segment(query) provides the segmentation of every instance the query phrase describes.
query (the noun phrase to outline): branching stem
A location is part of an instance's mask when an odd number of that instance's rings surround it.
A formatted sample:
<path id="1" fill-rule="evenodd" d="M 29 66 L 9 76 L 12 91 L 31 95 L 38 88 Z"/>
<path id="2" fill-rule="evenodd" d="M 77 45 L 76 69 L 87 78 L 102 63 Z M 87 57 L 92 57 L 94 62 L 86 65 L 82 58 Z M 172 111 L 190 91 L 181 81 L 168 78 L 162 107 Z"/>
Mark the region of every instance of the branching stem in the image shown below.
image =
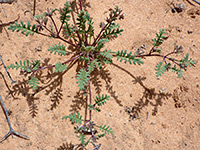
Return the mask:
<path id="1" fill-rule="evenodd" d="M 156 54 L 150 54 L 138 55 L 135 57 L 146 57 L 153 56 L 162 57 L 164 60 L 165 62 L 165 58 L 166 59 L 170 60 L 176 64 L 181 67 L 181 65 L 179 63 L 175 62 L 179 60 L 172 58 L 166 56 L 168 56 L 174 53 L 175 52 L 172 52 L 166 55 Z"/>
<path id="2" fill-rule="evenodd" d="M 111 22 L 111 21 L 105 25 L 101 30 L 98 35 L 95 39 L 92 45 L 93 46 L 95 46 L 98 41 L 100 38 L 98 38 L 102 35 L 101 34 Z"/>
<path id="3" fill-rule="evenodd" d="M 49 16 L 51 19 L 54 26 L 56 30 L 57 36 L 56 34 L 57 38 L 59 36 L 59 32 L 56 24 L 52 16 Z"/>
<path id="4" fill-rule="evenodd" d="M 62 63 L 63 65 L 68 63 L 76 59 L 80 56 L 81 56 L 86 52 L 84 52 L 80 53 L 79 55 L 77 55 L 74 57 Z M 37 69 L 38 70 L 33 70 L 32 72 L 32 76 L 35 72 L 40 71 L 48 68 L 52 68 L 56 66 L 54 65 L 49 65 L 51 66 L 47 66 Z"/>
<path id="5" fill-rule="evenodd" d="M 83 1 L 79 0 L 80 4 L 80 9 L 82 12 L 82 2 Z"/>

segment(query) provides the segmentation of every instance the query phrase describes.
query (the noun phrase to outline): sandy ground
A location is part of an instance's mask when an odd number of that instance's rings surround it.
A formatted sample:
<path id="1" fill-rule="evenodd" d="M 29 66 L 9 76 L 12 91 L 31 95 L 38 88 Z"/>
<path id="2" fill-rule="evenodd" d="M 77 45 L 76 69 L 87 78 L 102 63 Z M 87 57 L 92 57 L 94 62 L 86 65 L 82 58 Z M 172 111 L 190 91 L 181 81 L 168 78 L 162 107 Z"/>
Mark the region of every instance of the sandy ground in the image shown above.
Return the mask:
<path id="1" fill-rule="evenodd" d="M 200 144 L 200 70 L 199 62 L 200 52 L 200 6 L 196 4 L 191 0 L 173 0 L 174 4 L 184 3 L 185 9 L 181 12 L 172 13 L 171 0 L 86 0 L 87 5 L 86 9 L 95 20 L 96 34 L 99 30 L 98 24 L 107 16 L 106 12 L 109 8 L 113 8 L 117 5 L 121 8 L 125 14 L 125 19 L 119 22 L 124 31 L 122 35 L 108 43 L 106 47 L 115 51 L 125 49 L 129 51 L 134 51 L 145 43 L 147 51 L 152 47 L 152 43 L 151 39 L 155 38 L 155 34 L 160 29 L 165 28 L 168 36 L 161 47 L 164 53 L 172 51 L 174 42 L 184 47 L 184 54 L 189 53 L 192 58 L 197 62 L 196 67 L 191 67 L 183 74 L 183 78 L 178 79 L 176 74 L 170 72 L 159 78 L 156 78 L 154 69 L 157 62 L 162 60 L 159 58 L 148 58 L 144 60 L 144 65 L 137 66 L 121 63 L 115 60 L 113 65 L 107 65 L 102 72 L 93 77 L 92 84 L 93 99 L 99 93 L 111 95 L 111 99 L 104 107 L 101 113 L 93 113 L 93 120 L 99 124 L 106 124 L 112 127 L 115 135 L 108 135 L 99 141 L 102 145 L 100 150 L 200 150 Z M 10 113 L 11 124 L 16 131 L 30 137 L 30 140 L 26 140 L 16 137 L 12 138 L 11 136 L 0 144 L 0 150 L 72 150 L 73 146 L 79 143 L 78 139 L 74 133 L 74 127 L 69 120 L 61 120 L 62 117 L 74 111 L 80 112 L 85 117 L 85 109 L 86 101 L 79 91 L 76 82 L 77 64 L 76 64 L 63 74 L 56 74 L 50 75 L 44 70 L 41 75 L 41 79 L 43 90 L 35 94 L 27 84 L 27 78 L 19 74 L 19 71 L 11 70 L 9 71 L 14 80 L 18 80 L 18 84 L 12 84 L 7 75 L 2 64 L 0 68 L 1 79 L 0 92 L 6 106 Z M 37 35 L 26 37 L 19 33 L 14 33 L 7 29 L 8 26 L 0 26 L 0 53 L 6 65 L 9 65 L 19 60 L 33 59 L 40 59 L 47 64 L 55 64 L 55 62 L 67 60 L 68 58 L 51 55 L 47 50 L 50 45 L 60 42 L 57 40 L 53 40 Z M 21 0 L 10 5 L 4 4 L 8 18 L 0 8 L 0 24 L 9 22 L 16 19 L 19 14 L 20 20 L 33 22 L 32 14 L 33 10 L 33 1 Z M 36 14 L 40 14 L 48 8 L 60 8 L 65 2 L 65 0 L 37 0 L 36 10 Z M 0 109 L 0 137 L 3 137 L 9 130 L 5 116 L 2 109 Z M 86 149 L 94 149 L 90 143 Z M 128 108 L 133 112 L 127 113 Z M 134 120 L 130 117 L 134 115 Z"/>

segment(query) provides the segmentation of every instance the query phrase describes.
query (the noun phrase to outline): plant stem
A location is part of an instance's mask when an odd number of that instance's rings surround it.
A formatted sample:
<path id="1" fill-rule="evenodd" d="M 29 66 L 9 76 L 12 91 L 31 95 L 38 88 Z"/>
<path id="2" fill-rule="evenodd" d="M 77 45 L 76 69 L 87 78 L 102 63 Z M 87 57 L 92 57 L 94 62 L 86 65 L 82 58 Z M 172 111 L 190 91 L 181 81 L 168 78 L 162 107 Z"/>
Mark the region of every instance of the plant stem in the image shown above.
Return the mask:
<path id="1" fill-rule="evenodd" d="M 98 38 L 102 35 L 101 34 L 105 29 L 108 25 L 109 24 L 111 23 L 107 23 L 101 30 L 98 35 L 95 39 L 92 45 L 93 46 L 95 46 L 98 41 L 97 42 Z"/>
<path id="2" fill-rule="evenodd" d="M 162 57 L 165 61 L 165 58 L 169 60 L 170 60 L 176 64 L 181 67 L 181 65 L 175 61 L 179 61 L 173 58 L 167 57 L 168 56 L 174 53 L 175 52 L 172 52 L 166 55 L 154 54 L 137 55 L 136 57 L 146 57 L 153 56 Z"/>
<path id="3" fill-rule="evenodd" d="M 55 36 L 59 36 L 59 32 L 57 28 L 56 24 L 52 16 L 49 16 L 51 19 L 56 30 L 57 35 Z"/>
<path id="4" fill-rule="evenodd" d="M 48 32 L 50 32 L 51 35 L 55 36 L 54 38 L 56 38 L 60 39 L 65 42 L 71 45 L 72 46 L 77 47 L 75 48 L 79 48 L 80 47 L 70 42 L 65 40 L 65 39 L 58 35 L 60 34 L 57 34 L 56 37 L 53 32 L 49 30 L 46 26 L 42 25 Z M 44 33 L 38 33 L 45 36 L 51 37 L 51 36 L 43 34 Z"/>
<path id="5" fill-rule="evenodd" d="M 84 52 L 80 53 L 79 55 L 77 55 L 74 57 L 62 63 L 63 64 L 61 65 L 66 64 L 76 59 L 80 56 L 84 54 Z M 32 72 L 32 76 L 35 72 L 39 71 L 49 68 L 55 67 L 55 65 L 51 65 L 49 66 L 43 67 L 36 70 L 33 70 Z"/>
<path id="6" fill-rule="evenodd" d="M 81 45 L 82 41 L 80 37 L 80 35 L 78 31 L 78 30 L 75 19 L 73 11 L 71 11 L 72 20 L 73 20 L 75 28 L 75 32 L 77 35 L 79 39 Z"/>
<path id="7" fill-rule="evenodd" d="M 51 36 L 40 32 L 36 33 L 47 37 L 51 37 Z"/>
<path id="8" fill-rule="evenodd" d="M 89 102 L 91 106 L 92 101 L 91 88 L 90 81 L 90 77 L 88 82 L 89 92 Z M 89 120 L 91 120 L 91 114 L 92 110 L 89 110 Z"/>
<path id="9" fill-rule="evenodd" d="M 79 0 L 80 4 L 80 9 L 82 12 L 82 4 L 81 0 Z"/>
<path id="10" fill-rule="evenodd" d="M 55 37 L 69 44 L 74 47 L 78 48 L 79 50 L 80 46 L 78 45 L 76 45 L 70 42 L 59 36 L 57 37 Z"/>
<path id="11" fill-rule="evenodd" d="M 55 37 L 65 42 L 65 43 L 69 43 L 68 44 L 77 48 L 80 48 L 80 46 L 74 44 L 66 40 L 60 36 L 57 36 L 59 37 Z"/>

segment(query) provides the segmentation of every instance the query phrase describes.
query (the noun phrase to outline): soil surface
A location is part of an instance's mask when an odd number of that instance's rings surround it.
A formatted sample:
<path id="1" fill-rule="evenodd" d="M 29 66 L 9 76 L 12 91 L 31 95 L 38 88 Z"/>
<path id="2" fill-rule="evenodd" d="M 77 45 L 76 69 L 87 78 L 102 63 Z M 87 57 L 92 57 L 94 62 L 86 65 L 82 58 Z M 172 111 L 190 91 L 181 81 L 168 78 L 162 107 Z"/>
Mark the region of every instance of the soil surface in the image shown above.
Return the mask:
<path id="1" fill-rule="evenodd" d="M 92 82 L 92 97 L 94 98 L 98 93 L 111 95 L 111 97 L 100 113 L 93 113 L 92 118 L 98 124 L 102 125 L 106 124 L 113 128 L 114 135 L 107 135 L 98 141 L 101 150 L 200 150 L 200 67 L 199 63 L 200 53 L 200 6 L 191 0 L 86 0 L 84 4 L 85 8 L 93 18 L 96 34 L 100 31 L 99 24 L 108 14 L 108 10 L 118 5 L 125 14 L 125 18 L 119 21 L 120 26 L 124 31 L 122 35 L 106 44 L 106 47 L 115 51 L 122 50 L 135 51 L 145 44 L 144 52 L 149 52 L 152 46 L 152 40 L 161 28 L 165 28 L 167 37 L 161 47 L 163 55 L 174 50 L 174 43 L 183 47 L 184 53 L 176 57 L 182 57 L 188 53 L 196 61 L 196 65 L 187 69 L 182 78 L 177 78 L 177 74 L 170 72 L 165 73 L 162 77 L 157 78 L 154 71 L 156 64 L 163 59 L 156 57 L 151 57 L 144 59 L 144 64 L 139 66 L 122 63 L 116 60 L 110 65 L 106 65 L 102 71 L 98 71 L 93 75 Z M 87 102 L 86 98 L 81 93 L 76 83 L 76 75 L 78 70 L 78 64 L 72 64 L 68 71 L 56 74 L 46 70 L 42 71 L 40 75 L 40 84 L 41 90 L 33 92 L 27 83 L 28 78 L 20 74 L 20 72 L 15 70 L 9 70 L 12 77 L 18 83 L 12 84 L 1 63 L 0 72 L 0 93 L 8 110 L 12 127 L 18 132 L 29 137 L 31 140 L 25 140 L 14 135 L 14 138 L 10 137 L 0 143 L 0 150 L 72 150 L 74 146 L 80 143 L 74 131 L 74 125 L 68 120 L 62 120 L 62 117 L 75 111 L 81 113 L 83 117 L 88 119 L 88 113 L 85 112 Z M 27 36 L 8 30 L 9 25 L 1 25 L 14 20 L 19 16 L 18 22 L 21 21 L 35 23 L 33 17 L 33 8 L 34 0 L 20 0 L 11 4 L 3 4 L 7 14 L 7 19 L 3 10 L 4 9 L 0 9 L 0 53 L 4 61 L 7 66 L 16 62 L 27 59 L 32 60 L 40 59 L 44 65 L 54 64 L 59 61 L 66 61 L 71 56 L 63 57 L 48 53 L 48 47 L 62 41 L 47 38 L 40 35 Z M 58 8 L 63 7 L 65 0 L 36 0 L 35 14 L 38 15 L 50 8 Z M 0 108 L 0 137 L 3 137 L 10 130 L 4 113 Z M 184 5 L 184 9 L 173 13 L 172 9 L 179 6 L 180 2 Z M 94 148 L 91 143 L 85 148 L 89 150 Z"/>

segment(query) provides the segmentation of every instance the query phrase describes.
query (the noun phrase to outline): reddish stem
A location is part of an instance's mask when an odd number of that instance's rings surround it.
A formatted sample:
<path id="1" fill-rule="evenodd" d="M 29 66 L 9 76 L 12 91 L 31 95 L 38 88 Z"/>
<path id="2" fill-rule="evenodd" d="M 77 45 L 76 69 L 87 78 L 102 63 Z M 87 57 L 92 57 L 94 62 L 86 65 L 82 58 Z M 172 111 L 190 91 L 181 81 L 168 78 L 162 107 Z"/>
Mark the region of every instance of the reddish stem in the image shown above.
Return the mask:
<path id="1" fill-rule="evenodd" d="M 67 41 L 63 38 L 59 36 L 54 38 L 57 38 L 73 46 L 77 48 L 80 48 L 80 46 L 76 45 L 71 42 Z"/>
<path id="2" fill-rule="evenodd" d="M 56 24 L 52 16 L 49 16 L 51 19 L 54 26 L 56 30 L 57 35 L 55 36 L 59 36 L 59 32 L 57 28 Z"/>
<path id="3" fill-rule="evenodd" d="M 82 4 L 81 0 L 79 0 L 80 4 L 80 9 L 82 12 Z"/>
<path id="4" fill-rule="evenodd" d="M 90 82 L 90 78 L 88 82 L 89 90 L 89 102 L 91 106 L 92 100 L 91 89 Z M 91 116 L 92 110 L 89 110 L 89 120 L 91 120 Z"/>
<path id="5" fill-rule="evenodd" d="M 107 23 L 101 30 L 97 37 L 95 39 L 92 45 L 92 46 L 96 46 L 95 45 L 98 39 L 101 35 L 101 34 L 105 29 L 108 25 L 110 23 Z"/>
<path id="6" fill-rule="evenodd" d="M 62 63 L 62 64 L 66 64 L 76 59 L 80 56 L 84 54 L 84 52 L 83 52 L 78 55 Z M 39 71 L 49 68 L 55 67 L 55 65 L 51 65 L 49 66 L 43 67 L 36 70 L 33 70 L 32 72 L 32 76 L 35 72 Z"/>

